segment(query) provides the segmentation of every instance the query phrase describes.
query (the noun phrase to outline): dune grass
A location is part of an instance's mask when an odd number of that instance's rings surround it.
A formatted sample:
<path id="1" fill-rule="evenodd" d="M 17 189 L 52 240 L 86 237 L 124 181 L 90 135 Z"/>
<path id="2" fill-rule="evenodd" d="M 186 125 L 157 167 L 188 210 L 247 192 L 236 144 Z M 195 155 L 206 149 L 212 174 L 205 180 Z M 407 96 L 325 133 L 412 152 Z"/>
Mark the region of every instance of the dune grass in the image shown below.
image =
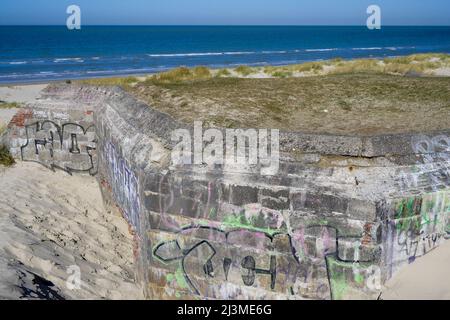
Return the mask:
<path id="1" fill-rule="evenodd" d="M 273 77 L 285 77 L 290 74 L 294 76 L 299 73 L 303 76 L 364 73 L 371 74 L 384 74 L 401 75 L 416 74 L 427 75 L 432 73 L 432 71 L 441 68 L 450 68 L 450 55 L 446 54 L 417 54 L 409 56 L 381 59 L 363 59 L 345 60 L 338 58 L 330 60 L 283 66 L 271 66 L 264 68 L 264 72 Z M 246 72 L 249 74 L 256 72 L 256 69 L 251 72 Z"/>
<path id="2" fill-rule="evenodd" d="M 450 77 L 410 77 L 382 74 L 355 73 L 321 75 L 306 77 L 292 77 L 281 75 L 276 78 L 267 79 L 230 77 L 213 77 L 207 80 L 156 83 L 141 82 L 130 90 L 133 95 L 157 109 L 167 113 L 184 122 L 191 123 L 195 120 L 202 120 L 206 126 L 213 126 L 243 128 L 278 128 L 286 130 L 338 134 L 378 134 L 408 132 L 424 132 L 431 129 L 435 130 L 446 129 L 450 122 Z M 352 67 L 354 71 L 372 67 L 373 62 L 369 62 Z"/>
<path id="3" fill-rule="evenodd" d="M 16 108 L 20 108 L 21 104 L 16 102 L 10 102 L 0 101 L 0 109 L 7 109 Z"/>
<path id="4" fill-rule="evenodd" d="M 435 77 L 431 71 L 441 68 L 450 70 L 450 54 L 417 54 L 411 56 L 380 59 L 367 59 L 345 60 L 340 58 L 324 61 L 282 66 L 253 67 L 241 66 L 234 68 L 210 69 L 203 66 L 193 68 L 181 67 L 143 78 L 114 78 L 97 80 L 96 84 L 120 85 L 137 97 L 155 108 L 168 113 L 182 121 L 204 120 L 205 125 L 227 127 L 281 128 L 286 130 L 340 134 L 373 134 L 411 132 L 422 132 L 432 129 L 436 130 L 447 129 L 450 122 L 450 77 Z"/>
<path id="5" fill-rule="evenodd" d="M 11 155 L 6 147 L 2 145 L 0 145 L 0 165 L 6 166 L 10 166 L 14 164 L 15 162 L 14 158 Z"/>
<path id="6" fill-rule="evenodd" d="M 138 78 L 131 76 L 127 77 L 119 77 L 101 78 L 97 78 L 78 80 L 74 82 L 80 84 L 85 84 L 99 86 L 117 86 L 128 87 L 139 82 Z"/>
<path id="7" fill-rule="evenodd" d="M 257 69 L 242 65 L 234 69 L 234 71 L 240 75 L 245 76 L 247 76 L 253 73 Z"/>
<path id="8" fill-rule="evenodd" d="M 231 76 L 231 72 L 227 69 L 225 68 L 218 70 L 216 74 L 216 77 L 227 77 Z"/>
<path id="9" fill-rule="evenodd" d="M 347 74 L 379 74 L 409 76 L 431 76 L 435 70 L 442 68 L 448 68 L 450 71 L 450 54 L 430 53 L 432 54 L 417 54 L 406 56 L 381 59 L 363 59 L 345 60 L 341 58 L 335 58 L 330 60 L 310 62 L 281 66 L 251 67 L 243 65 L 235 68 L 210 69 L 204 66 L 198 66 L 193 68 L 183 67 L 176 68 L 163 72 L 148 76 L 142 79 L 135 77 L 119 77 L 79 80 L 75 83 L 95 85 L 117 85 L 127 88 L 132 87 L 142 82 L 152 85 L 165 84 L 174 84 L 193 81 L 199 81 L 208 80 L 214 78 L 245 78 L 250 77 L 261 78 L 279 78 L 302 77 Z"/>
<path id="10" fill-rule="evenodd" d="M 420 75 L 424 76 L 431 75 L 433 71 L 442 68 L 450 68 L 450 54 L 416 54 L 410 56 L 381 59 L 362 59 L 346 60 L 339 58 L 323 61 L 309 62 L 283 66 L 273 66 L 259 67 L 239 66 L 233 69 L 229 69 L 225 68 L 217 70 L 209 69 L 205 67 L 198 67 L 191 69 L 184 67 L 178 68 L 150 77 L 149 81 L 155 83 L 171 83 L 209 79 L 213 77 L 250 77 L 253 75 L 275 78 L 283 78 L 305 76 L 313 76 L 347 74 L 370 74 L 407 75 Z"/>
<path id="11" fill-rule="evenodd" d="M 210 79 L 212 76 L 211 70 L 204 66 L 198 66 L 193 68 L 181 67 L 177 68 L 148 77 L 145 81 L 146 83 L 151 84 L 178 83 L 177 82 L 189 81 Z"/>

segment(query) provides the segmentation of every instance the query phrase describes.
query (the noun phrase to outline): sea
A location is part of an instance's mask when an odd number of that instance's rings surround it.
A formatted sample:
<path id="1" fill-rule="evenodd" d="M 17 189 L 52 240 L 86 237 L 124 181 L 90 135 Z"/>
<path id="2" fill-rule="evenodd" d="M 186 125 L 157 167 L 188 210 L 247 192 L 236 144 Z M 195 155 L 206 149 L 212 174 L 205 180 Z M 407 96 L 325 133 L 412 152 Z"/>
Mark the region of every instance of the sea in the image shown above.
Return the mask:
<path id="1" fill-rule="evenodd" d="M 69 30 L 64 26 L 0 26 L 0 83 L 44 82 L 48 81 L 124 75 L 154 73 L 180 66 L 195 66 L 202 65 L 215 68 L 248 65 L 252 66 L 283 65 L 337 58 L 349 59 L 360 58 L 378 58 L 399 56 L 417 53 L 450 53 L 450 27 L 427 26 L 385 26 L 378 30 L 370 30 L 364 26 L 82 26 L 81 30 Z"/>

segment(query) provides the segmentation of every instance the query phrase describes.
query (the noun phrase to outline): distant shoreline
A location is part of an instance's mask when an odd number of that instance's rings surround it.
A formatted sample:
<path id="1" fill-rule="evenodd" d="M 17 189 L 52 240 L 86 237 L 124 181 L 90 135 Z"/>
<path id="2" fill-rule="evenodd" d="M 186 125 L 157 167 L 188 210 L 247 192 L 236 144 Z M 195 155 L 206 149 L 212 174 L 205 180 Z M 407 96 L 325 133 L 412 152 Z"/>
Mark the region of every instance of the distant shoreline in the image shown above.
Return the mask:
<path id="1" fill-rule="evenodd" d="M 299 64 L 295 63 L 280 65 L 274 64 L 270 65 L 256 66 L 242 64 L 238 66 L 220 67 L 213 68 L 202 66 L 188 68 L 183 66 L 172 68 L 158 72 L 138 73 L 118 73 L 101 76 L 96 75 L 90 76 L 82 76 L 62 79 L 34 80 L 23 80 L 4 82 L 0 82 L 0 87 L 46 84 L 55 83 L 88 81 L 97 82 L 107 81 L 109 79 L 122 79 L 131 78 L 143 80 L 160 75 L 169 74 L 183 68 L 190 70 L 194 70 L 199 68 L 205 70 L 213 76 L 260 78 L 285 77 L 298 77 L 318 75 L 328 75 L 336 72 L 340 73 L 347 72 L 373 72 L 402 75 L 413 74 L 416 76 L 450 76 L 450 54 L 444 53 L 426 53 L 422 54 L 395 56 L 381 58 L 353 59 L 347 59 L 337 58 L 328 60 L 310 61 Z"/>

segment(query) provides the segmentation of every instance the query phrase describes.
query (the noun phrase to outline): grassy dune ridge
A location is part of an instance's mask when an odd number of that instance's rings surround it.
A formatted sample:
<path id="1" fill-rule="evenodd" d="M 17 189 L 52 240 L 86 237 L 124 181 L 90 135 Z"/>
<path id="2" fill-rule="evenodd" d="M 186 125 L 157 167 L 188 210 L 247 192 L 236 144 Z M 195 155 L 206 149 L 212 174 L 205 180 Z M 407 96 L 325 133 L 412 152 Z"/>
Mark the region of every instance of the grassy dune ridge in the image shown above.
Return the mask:
<path id="1" fill-rule="evenodd" d="M 180 67 L 164 72 L 144 77 L 117 77 L 82 80 L 77 82 L 99 85 L 116 85 L 129 86 L 144 81 L 150 84 L 173 83 L 187 81 L 204 80 L 214 78 L 280 78 L 314 76 L 344 74 L 353 73 L 398 75 L 405 76 L 425 76 L 440 75 L 440 72 L 450 71 L 450 54 L 435 54 L 416 54 L 408 56 L 396 57 L 381 59 L 364 59 L 344 60 L 340 58 L 336 58 L 331 60 L 311 62 L 282 66 L 251 67 L 242 65 L 234 68 L 211 69 L 204 66 L 199 66 L 192 68 Z"/>
<path id="2" fill-rule="evenodd" d="M 16 102 L 10 102 L 0 101 L 0 109 L 5 109 L 20 108 L 21 104 Z"/>
<path id="3" fill-rule="evenodd" d="M 188 68 L 182 67 L 161 73 L 142 77 L 115 78 L 86 80 L 81 82 L 97 85 L 119 85 L 139 99 L 157 109 L 167 113 L 184 122 L 191 123 L 195 120 L 202 120 L 205 126 L 269 128 L 281 128 L 285 130 L 322 133 L 353 135 L 380 134 L 448 129 L 450 121 L 450 77 L 437 75 L 433 72 L 450 70 L 450 55 L 440 54 L 423 54 L 379 60 L 373 59 L 345 60 L 339 59 L 284 66 L 251 67 L 243 66 L 232 69 L 209 69 L 205 67 Z"/>

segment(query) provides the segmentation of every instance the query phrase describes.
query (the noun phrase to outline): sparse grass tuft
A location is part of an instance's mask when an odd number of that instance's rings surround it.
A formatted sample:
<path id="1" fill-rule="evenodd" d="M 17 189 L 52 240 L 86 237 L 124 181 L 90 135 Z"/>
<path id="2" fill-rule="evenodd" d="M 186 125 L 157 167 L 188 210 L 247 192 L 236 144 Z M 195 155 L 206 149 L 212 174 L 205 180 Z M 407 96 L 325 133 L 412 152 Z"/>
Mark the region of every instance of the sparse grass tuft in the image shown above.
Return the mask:
<path id="1" fill-rule="evenodd" d="M 75 83 L 91 85 L 98 86 L 115 86 L 128 87 L 139 82 L 139 80 L 135 77 L 130 77 L 119 77 L 103 78 L 87 79 L 75 81 Z"/>
<path id="2" fill-rule="evenodd" d="M 203 80 L 210 79 L 212 76 L 210 69 L 206 67 L 202 66 L 198 66 L 192 69 L 185 67 L 181 67 L 170 70 L 166 72 L 160 73 L 152 76 L 145 80 L 145 83 L 150 84 L 162 84 L 179 83 L 185 81 Z"/>
<path id="3" fill-rule="evenodd" d="M 13 165 L 15 162 L 15 161 L 9 152 L 9 151 L 5 146 L 1 145 L 0 146 L 0 165 L 9 166 Z"/>
<path id="4" fill-rule="evenodd" d="M 317 72 L 323 70 L 323 63 L 321 62 L 309 62 L 307 63 L 296 65 L 293 66 L 293 69 L 298 72 Z"/>
<path id="5" fill-rule="evenodd" d="M 231 75 L 230 71 L 229 70 L 224 68 L 225 69 L 221 69 L 216 73 L 216 77 L 227 77 Z"/>
<path id="6" fill-rule="evenodd" d="M 294 74 L 292 72 L 288 71 L 277 71 L 271 74 L 273 75 L 271 76 L 279 78 L 285 78 L 290 77 Z"/>
<path id="7" fill-rule="evenodd" d="M 416 54 L 411 56 L 388 58 L 382 60 L 372 59 L 367 59 L 345 60 L 341 58 L 335 58 L 330 60 L 310 62 L 299 64 L 280 66 L 252 67 L 242 65 L 234 69 L 235 75 L 229 69 L 225 68 L 213 71 L 207 67 L 203 66 L 198 66 L 193 68 L 181 67 L 147 77 L 146 81 L 141 81 L 134 77 L 94 79 L 82 80 L 77 82 L 95 85 L 117 85 L 127 88 L 133 87 L 139 83 L 144 82 L 149 85 L 162 85 L 179 84 L 186 81 L 208 80 L 213 78 L 242 78 L 253 74 L 264 73 L 268 76 L 276 78 L 285 78 L 307 76 L 318 76 L 348 74 L 378 74 L 399 75 L 403 76 L 408 75 L 423 75 L 432 74 L 434 70 L 441 68 L 450 68 L 450 54 Z"/>
<path id="8" fill-rule="evenodd" d="M 193 69 L 193 74 L 195 79 L 204 78 L 204 79 L 209 78 L 211 77 L 211 73 L 210 69 L 204 66 L 198 66 Z"/>
<path id="9" fill-rule="evenodd" d="M 22 106 L 18 103 L 16 102 L 10 102 L 0 101 L 0 109 L 8 109 L 15 108 L 19 108 Z"/>
<path id="10" fill-rule="evenodd" d="M 235 71 L 239 74 L 243 76 L 247 76 L 253 73 L 253 69 L 251 67 L 245 66 L 244 67 L 243 65 L 236 68 L 235 67 Z"/>
<path id="11" fill-rule="evenodd" d="M 345 61 L 338 61 L 334 69 L 329 72 L 332 74 L 344 74 L 365 73 L 382 73 L 384 68 L 380 65 L 378 60 L 368 59 L 357 59 L 359 60 Z"/>
<path id="12" fill-rule="evenodd" d="M 448 128 L 450 104 L 450 77 L 408 77 L 374 73 L 367 74 L 363 72 L 377 66 L 375 61 L 358 61 L 352 65 L 350 70 L 362 72 L 345 74 L 296 77 L 288 77 L 289 68 L 267 67 L 265 71 L 279 72 L 278 77 L 268 78 L 216 77 L 203 81 L 180 82 L 175 85 L 167 84 L 150 84 L 142 82 L 131 88 L 131 93 L 158 110 L 170 114 L 181 121 L 188 123 L 198 120 L 212 126 L 243 128 L 281 128 L 285 130 L 342 134 L 364 134 L 414 132 L 423 132 L 430 129 L 437 130 Z M 384 65 L 380 62 L 380 69 L 384 70 Z"/>

